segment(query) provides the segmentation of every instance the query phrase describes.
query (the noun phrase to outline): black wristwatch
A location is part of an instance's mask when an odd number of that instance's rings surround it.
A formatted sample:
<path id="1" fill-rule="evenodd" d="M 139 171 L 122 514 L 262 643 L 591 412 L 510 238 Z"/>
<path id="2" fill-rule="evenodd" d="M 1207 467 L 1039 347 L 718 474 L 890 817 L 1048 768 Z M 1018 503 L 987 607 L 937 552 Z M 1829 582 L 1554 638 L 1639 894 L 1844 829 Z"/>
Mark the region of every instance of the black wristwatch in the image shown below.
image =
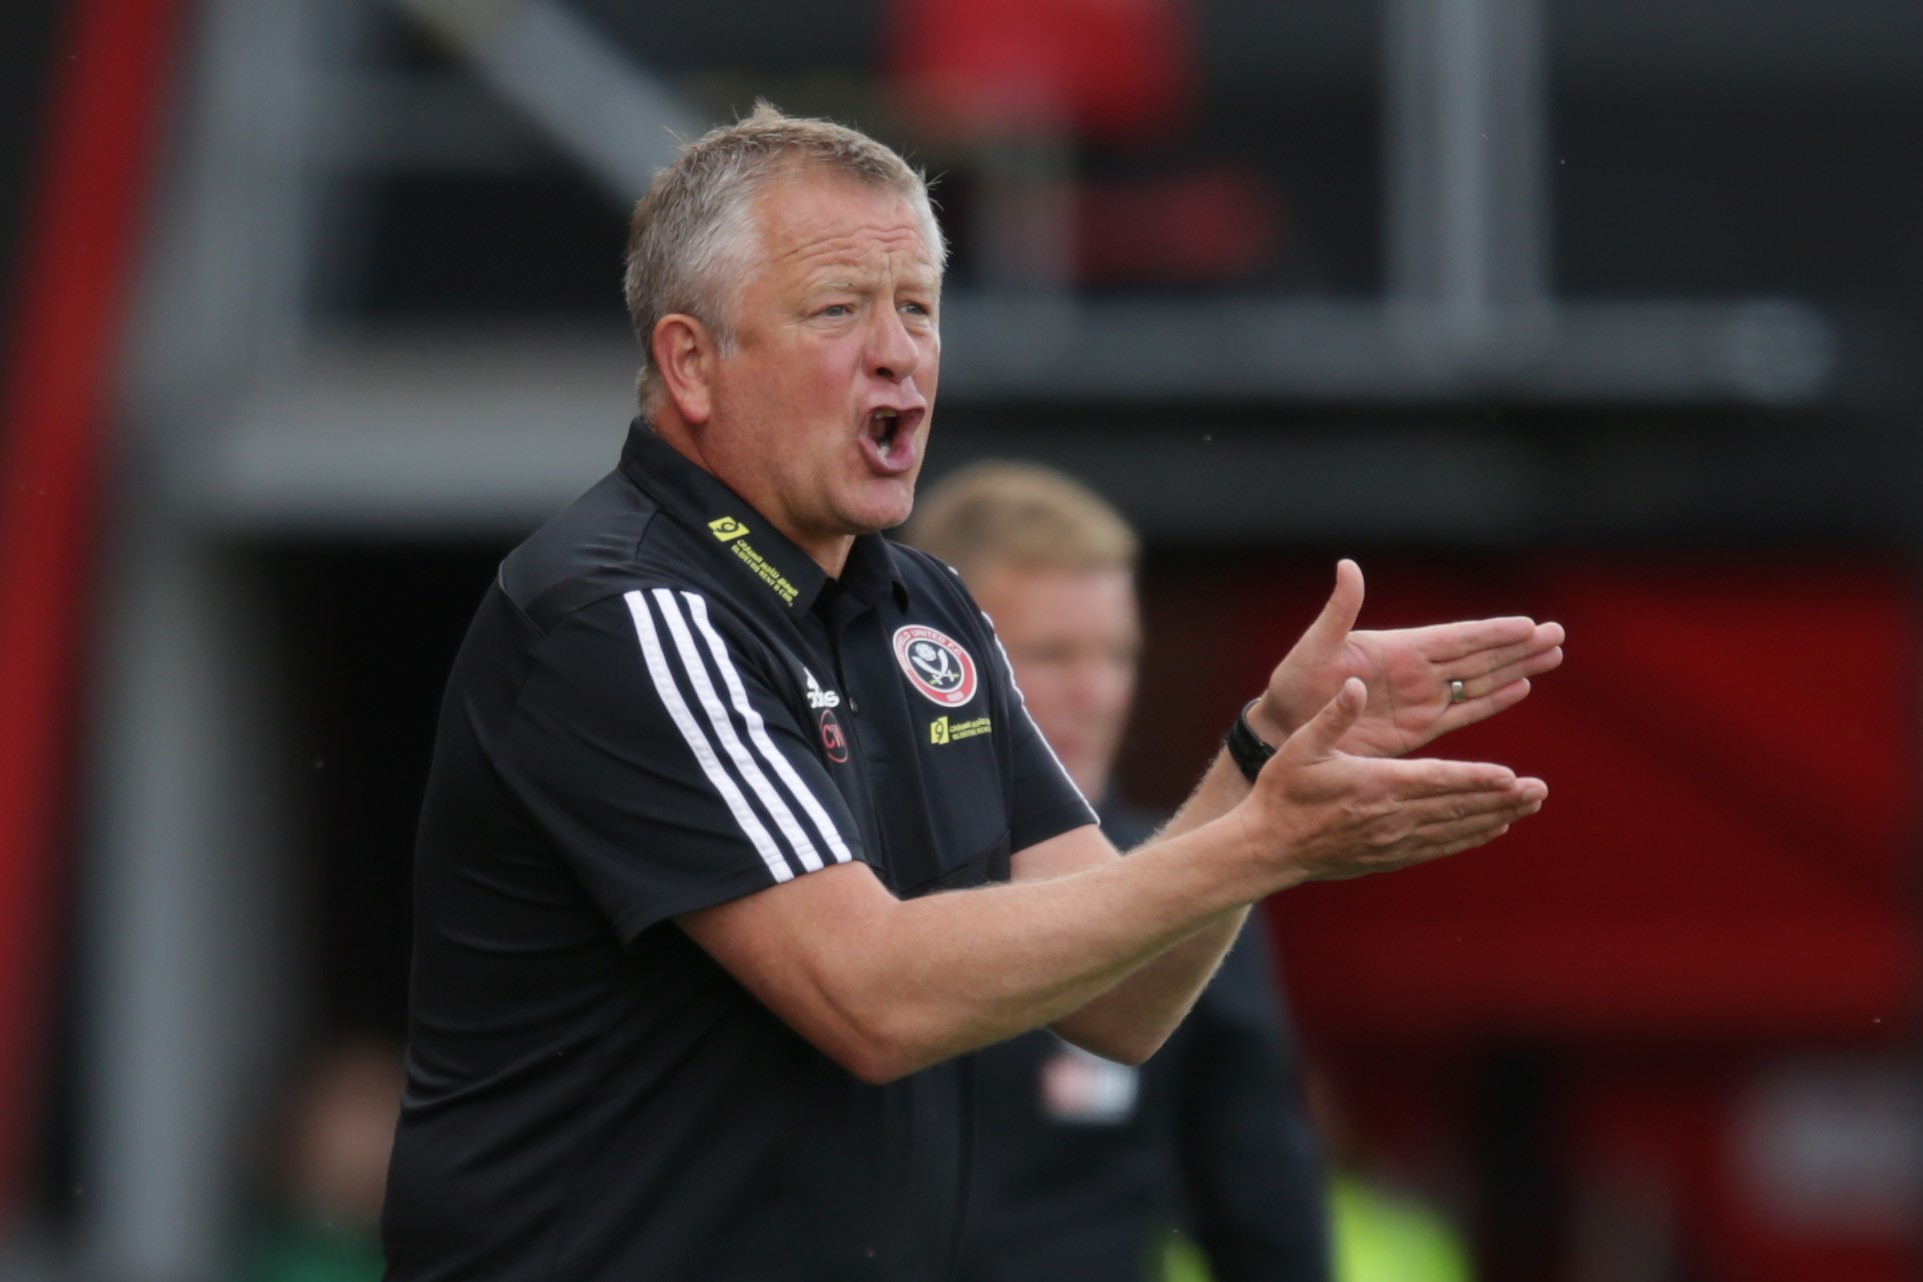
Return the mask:
<path id="1" fill-rule="evenodd" d="M 1246 716 L 1257 700 L 1251 700 L 1240 712 L 1224 740 L 1230 756 L 1248 780 L 1253 784 L 1266 763 L 1274 756 L 1277 749 L 1256 736 Z"/>

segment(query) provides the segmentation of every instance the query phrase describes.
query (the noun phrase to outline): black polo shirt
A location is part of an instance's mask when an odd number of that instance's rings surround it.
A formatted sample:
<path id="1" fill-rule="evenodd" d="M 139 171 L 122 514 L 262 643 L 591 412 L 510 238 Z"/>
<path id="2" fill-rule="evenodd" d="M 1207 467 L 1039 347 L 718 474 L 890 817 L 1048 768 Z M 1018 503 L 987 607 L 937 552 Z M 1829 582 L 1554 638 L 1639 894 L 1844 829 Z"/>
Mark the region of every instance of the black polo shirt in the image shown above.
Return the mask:
<path id="1" fill-rule="evenodd" d="M 973 1066 L 966 1056 L 880 1088 L 860 1082 L 789 1029 L 694 944 L 671 918 L 857 859 L 903 898 L 1007 878 L 1011 853 L 1094 820 L 1023 709 L 991 629 L 952 573 L 931 558 L 875 536 L 860 538 L 836 581 L 736 496 L 636 423 L 615 471 L 511 554 L 482 602 L 449 678 L 418 839 L 408 1082 L 389 1181 L 384 1230 L 391 1279 L 700 1279 L 708 1282 L 947 1278 L 955 1257 L 967 1177 Z"/>
<path id="2" fill-rule="evenodd" d="M 1040 1029 L 982 1051 L 977 1058 L 978 1133 L 960 1282 L 1140 1282 L 1164 1277 L 1165 1234 L 1178 1226 L 1203 1248 L 1214 1282 L 1330 1282 L 1328 1199 L 1318 1139 L 1305 1107 L 1293 1040 L 1282 1010 L 1261 913 L 1254 913 L 1193 1008 L 1155 1056 L 1138 1069 L 1101 1060 Z M 1123 850 L 1144 842 L 1157 826 L 1147 815 L 1106 803 L 1099 808 L 1105 832 Z"/>

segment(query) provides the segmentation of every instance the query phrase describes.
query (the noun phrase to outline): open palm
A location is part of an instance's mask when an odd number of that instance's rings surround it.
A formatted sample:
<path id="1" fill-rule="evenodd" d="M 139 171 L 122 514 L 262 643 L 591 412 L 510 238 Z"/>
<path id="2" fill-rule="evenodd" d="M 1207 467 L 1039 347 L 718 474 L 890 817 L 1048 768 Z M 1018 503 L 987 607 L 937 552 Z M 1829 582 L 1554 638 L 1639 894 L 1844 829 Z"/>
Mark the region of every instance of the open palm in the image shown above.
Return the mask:
<path id="1" fill-rule="evenodd" d="M 1373 756 L 1398 756 L 1420 748 L 1446 732 L 1486 719 L 1527 697 L 1531 678 L 1561 664 L 1564 629 L 1556 623 L 1539 624 L 1527 617 L 1509 617 L 1386 631 L 1354 631 L 1363 598 L 1363 578 L 1356 562 L 1344 560 L 1338 564 L 1336 586 L 1325 609 L 1272 674 L 1262 711 L 1285 734 L 1307 722 L 1353 676 L 1367 685 L 1366 708 L 1337 745 L 1344 752 Z M 1462 681 L 1464 700 L 1452 702 L 1450 681 Z"/>

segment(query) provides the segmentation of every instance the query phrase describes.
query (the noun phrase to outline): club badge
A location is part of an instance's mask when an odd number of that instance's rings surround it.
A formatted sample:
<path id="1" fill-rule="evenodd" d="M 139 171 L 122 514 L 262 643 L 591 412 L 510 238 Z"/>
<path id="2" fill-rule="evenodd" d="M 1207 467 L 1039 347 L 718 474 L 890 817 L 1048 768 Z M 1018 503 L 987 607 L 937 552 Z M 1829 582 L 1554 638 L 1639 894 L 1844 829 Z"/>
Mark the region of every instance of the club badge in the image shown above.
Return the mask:
<path id="1" fill-rule="evenodd" d="M 906 625 L 893 634 L 893 646 L 898 662 L 914 688 L 939 707 L 952 708 L 967 704 L 977 691 L 977 674 L 973 660 L 962 646 L 938 630 L 922 625 Z"/>

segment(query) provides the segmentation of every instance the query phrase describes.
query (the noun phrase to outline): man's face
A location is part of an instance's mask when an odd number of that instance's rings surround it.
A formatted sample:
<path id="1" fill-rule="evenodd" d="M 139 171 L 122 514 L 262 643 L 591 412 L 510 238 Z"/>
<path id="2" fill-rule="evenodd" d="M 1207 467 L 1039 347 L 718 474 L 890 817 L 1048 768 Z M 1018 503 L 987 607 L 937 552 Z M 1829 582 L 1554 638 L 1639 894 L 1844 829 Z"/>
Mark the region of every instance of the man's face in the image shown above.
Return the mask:
<path id="1" fill-rule="evenodd" d="M 1031 715 L 1075 782 L 1092 801 L 1106 792 L 1132 701 L 1141 641 L 1132 572 L 1125 569 L 1046 569 L 1004 565 L 989 565 L 970 576 L 969 587 L 992 620 L 1008 654 Z"/>
<path id="2" fill-rule="evenodd" d="M 711 415 L 701 448 L 706 465 L 811 554 L 838 564 L 846 537 L 896 526 L 909 516 L 935 398 L 941 351 L 937 319 L 941 274 L 910 201 L 836 176 L 803 173 L 770 183 L 756 202 L 761 237 L 739 303 L 735 351 L 716 359 Z"/>

